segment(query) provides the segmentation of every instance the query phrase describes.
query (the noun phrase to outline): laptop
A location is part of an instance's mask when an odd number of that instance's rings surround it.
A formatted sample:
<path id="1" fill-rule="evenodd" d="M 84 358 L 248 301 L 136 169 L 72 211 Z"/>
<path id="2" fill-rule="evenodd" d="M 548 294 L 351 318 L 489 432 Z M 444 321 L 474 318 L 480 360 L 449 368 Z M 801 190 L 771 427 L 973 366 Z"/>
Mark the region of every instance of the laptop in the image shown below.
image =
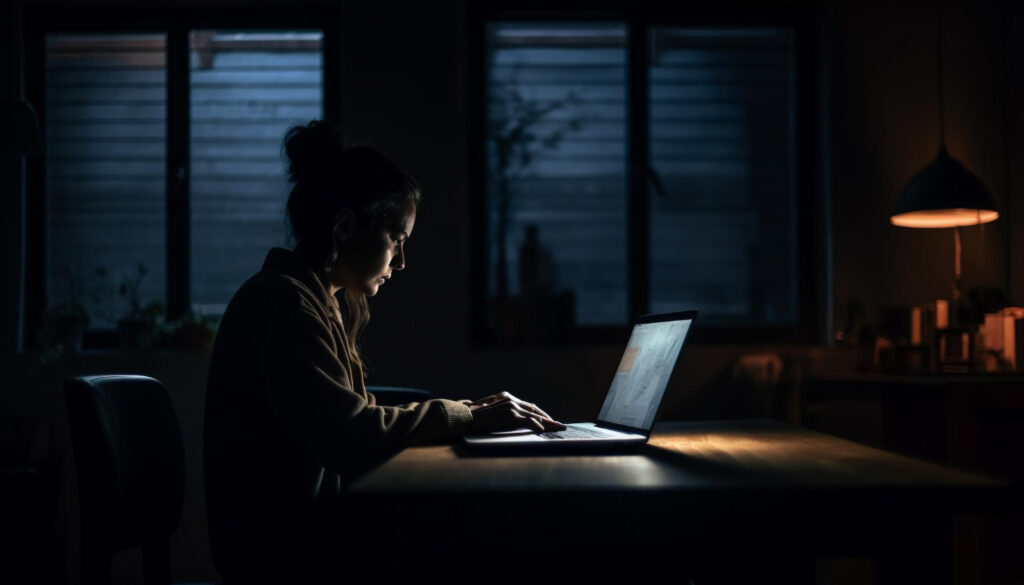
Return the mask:
<path id="1" fill-rule="evenodd" d="M 483 435 L 467 435 L 462 438 L 464 444 L 473 450 L 512 451 L 561 451 L 583 450 L 612 451 L 636 448 L 647 442 L 659 406 L 697 312 L 686 311 L 674 313 L 642 316 L 635 323 L 625 350 L 596 421 L 568 424 L 565 431 L 539 433 L 523 430 Z"/>

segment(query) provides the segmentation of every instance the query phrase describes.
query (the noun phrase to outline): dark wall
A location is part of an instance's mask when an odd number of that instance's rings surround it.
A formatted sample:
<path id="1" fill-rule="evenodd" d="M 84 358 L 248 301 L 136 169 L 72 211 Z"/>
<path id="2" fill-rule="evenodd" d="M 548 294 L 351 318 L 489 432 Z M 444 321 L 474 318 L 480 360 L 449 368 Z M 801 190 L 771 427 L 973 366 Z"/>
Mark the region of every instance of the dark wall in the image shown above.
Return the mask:
<path id="1" fill-rule="evenodd" d="M 441 12 L 456 5 L 431 13 L 430 27 L 405 27 L 400 45 L 430 34 L 435 50 L 412 55 L 394 46 L 394 25 L 361 27 L 346 34 L 345 43 L 374 48 L 376 68 L 364 61 L 351 72 L 378 70 L 378 74 L 346 75 L 345 127 L 353 137 L 371 136 L 424 181 L 427 200 L 409 248 L 409 268 L 374 300 L 374 319 L 365 345 L 380 383 L 419 384 L 438 391 L 474 395 L 505 386 L 547 403 L 583 404 L 602 394 L 611 375 L 615 346 L 565 351 L 506 351 L 472 348 L 468 335 L 468 203 L 473 194 L 466 174 L 464 61 L 463 20 Z M 823 2 L 816 5 L 821 43 L 822 92 L 826 97 L 826 133 L 818 147 L 826 150 L 829 182 L 821 191 L 832 207 L 831 283 L 837 312 L 852 298 L 864 302 L 870 315 L 891 303 L 920 303 L 950 296 L 953 267 L 952 230 L 915 230 L 891 226 L 888 220 L 898 192 L 915 172 L 934 158 L 938 148 L 938 109 L 934 2 L 919 1 L 894 3 Z M 990 189 L 1004 216 L 993 224 L 963 229 L 963 288 L 1016 284 L 1014 301 L 1024 303 L 1022 280 L 1021 243 L 1022 210 L 1006 197 L 1007 183 L 1020 185 L 1020 157 L 1020 108 L 1008 109 L 1021 84 L 1020 8 L 1010 2 L 943 2 L 946 141 L 950 152 L 977 174 Z M 752 348 L 694 347 L 688 348 L 683 367 L 699 368 L 696 379 L 708 379 L 737 354 Z M 677 378 L 680 392 L 695 389 Z M 569 408 L 567 415 L 586 416 Z"/>
<path id="2" fill-rule="evenodd" d="M 465 15 L 462 1 L 446 0 L 417 10 L 417 20 L 394 20 L 388 10 L 370 7 L 372 3 L 358 3 L 344 10 L 342 23 L 343 77 L 342 97 L 343 127 L 349 140 L 372 144 L 386 151 L 420 181 L 425 198 L 407 249 L 407 267 L 372 301 L 373 319 L 365 346 L 374 370 L 373 382 L 421 385 L 441 390 L 446 386 L 462 389 L 471 381 L 467 371 L 469 284 L 469 196 L 466 143 L 467 124 Z"/>
<path id="3" fill-rule="evenodd" d="M 372 2 L 341 3 L 342 123 L 348 138 L 382 147 L 422 181 L 426 198 L 409 251 L 409 267 L 374 300 L 374 320 L 366 338 L 366 350 L 375 368 L 375 382 L 413 384 L 471 394 L 486 392 L 503 379 L 506 368 L 517 369 L 523 352 L 472 349 L 469 337 L 469 200 L 476 196 L 468 182 L 465 8 L 460 0 L 446 0 L 397 19 L 394 11 Z M 822 2 L 814 6 L 820 24 L 822 93 L 826 99 L 825 135 L 817 146 L 826 150 L 829 182 L 820 190 L 832 207 L 831 275 L 837 311 L 851 297 L 864 301 L 870 309 L 893 302 L 914 303 L 948 297 L 953 264 L 951 230 L 910 230 L 890 226 L 887 219 L 898 192 L 912 174 L 932 159 L 938 146 L 935 53 L 935 4 L 927 1 L 892 3 Z M 1021 114 L 1019 108 L 1006 109 L 1021 88 L 1021 8 L 1013 3 L 944 1 L 946 130 L 948 150 L 983 179 L 1004 213 L 999 222 L 964 230 L 964 286 L 1014 286 L 1017 303 L 1024 302 L 1024 269 L 1018 260 L 1024 252 L 1020 229 L 1022 208 L 1006 198 L 1007 186 L 1021 185 Z M 0 287 L 0 348 L 10 356 L 18 341 L 22 239 L 20 177 L 18 161 L 3 160 L 3 263 L 9 276 Z M 570 363 L 548 372 L 562 385 L 571 381 L 581 363 Z M 6 70 L 9 30 L 3 28 L 3 63 Z"/>
<path id="4" fill-rule="evenodd" d="M 364 344 L 373 369 L 371 383 L 423 386 L 443 395 L 471 397 L 506 389 L 538 401 L 562 419 L 577 419 L 595 412 L 613 372 L 622 343 L 583 347 L 509 350 L 477 348 L 470 343 L 469 201 L 477 196 L 468 181 L 466 58 L 466 0 L 435 1 L 405 17 L 384 3 L 356 0 L 336 4 L 341 24 L 342 124 L 348 138 L 383 148 L 422 182 L 426 198 L 408 250 L 408 267 L 373 300 L 374 316 Z M 938 147 L 934 22 L 935 2 L 848 2 L 815 2 L 822 78 L 821 95 L 825 97 L 824 133 L 815 147 L 825 150 L 828 182 L 819 192 L 831 207 L 832 244 L 824 243 L 823 280 L 831 280 L 837 309 L 850 298 L 860 299 L 871 309 L 894 302 L 915 303 L 949 297 L 953 246 L 950 230 L 910 230 L 889 226 L 888 216 L 899 190 L 915 171 L 932 159 Z M 946 134 L 949 151 L 979 175 L 992 192 L 1004 216 L 992 225 L 964 230 L 964 285 L 1012 286 L 1015 302 L 1024 305 L 1024 208 L 1019 199 L 1024 180 L 1024 115 L 1016 104 L 1024 89 L 1024 8 L 1013 2 L 952 0 L 944 1 Z M 167 376 L 189 443 L 191 469 L 198 469 L 204 360 L 161 355 L 146 363 L 120 362 L 107 356 L 82 357 L 66 370 L 37 375 L 18 354 L 22 225 L 21 164 L 0 158 L 0 267 L 0 368 L 12 375 L 0 391 L 0 411 L 40 411 L 60 420 L 58 383 L 62 375 L 123 366 Z M 814 364 L 836 352 L 772 344 L 696 345 L 687 349 L 666 406 L 671 416 L 688 416 L 700 393 L 740 354 L 768 349 Z M 177 543 L 176 558 L 191 558 L 181 579 L 213 579 L 205 541 L 190 537 Z M 191 535 L 202 534 L 201 477 L 191 475 L 185 527 Z M 0 71 L 6 71 L 12 29 L 5 17 L 0 23 Z M 65 511 L 65 537 L 74 540 L 72 512 Z M 8 75 L 1 75 L 0 98 L 9 93 Z"/>
<path id="5" fill-rule="evenodd" d="M 832 129 L 831 148 L 835 278 L 834 283 L 837 302 L 856 297 L 874 307 L 891 302 L 918 303 L 950 296 L 953 267 L 953 238 L 951 229 L 919 230 L 889 227 L 887 219 L 899 190 L 916 171 L 933 159 L 938 147 L 937 71 L 935 53 L 935 2 L 831 3 L 825 9 L 825 28 L 830 31 Z M 1019 85 L 1021 67 L 1011 68 L 1003 51 L 1003 34 L 1019 59 L 1020 8 L 1015 3 L 982 2 L 943 2 L 945 119 L 946 141 L 950 153 L 978 175 L 990 189 L 1004 217 L 991 224 L 963 229 L 963 286 L 1007 286 L 1009 266 L 1017 283 L 1023 266 L 1008 264 L 1012 248 L 1020 255 L 1019 234 L 1014 249 L 1008 245 L 1011 226 L 1020 226 L 1020 212 L 1006 196 L 1007 141 L 1019 140 L 1020 126 L 1008 124 L 1008 81 Z M 1020 304 L 1024 292 L 1017 285 L 1014 299 Z M 1011 151 L 1012 160 L 1021 161 L 1021 151 Z"/>

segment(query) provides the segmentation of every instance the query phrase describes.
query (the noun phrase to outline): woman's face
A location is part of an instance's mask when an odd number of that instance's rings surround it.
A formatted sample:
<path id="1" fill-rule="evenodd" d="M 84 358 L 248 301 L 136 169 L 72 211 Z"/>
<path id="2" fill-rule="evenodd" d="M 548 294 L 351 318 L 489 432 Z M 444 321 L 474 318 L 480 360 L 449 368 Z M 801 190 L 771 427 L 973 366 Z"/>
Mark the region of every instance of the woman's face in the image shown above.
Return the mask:
<path id="1" fill-rule="evenodd" d="M 392 275 L 394 271 L 404 269 L 405 265 L 404 244 L 411 234 L 415 223 L 416 215 L 415 205 L 408 200 L 400 217 L 388 224 L 363 227 L 356 225 L 351 229 L 347 237 L 339 244 L 338 257 L 331 268 L 330 277 L 332 288 L 349 288 L 369 296 L 374 296 L 378 290 Z"/>

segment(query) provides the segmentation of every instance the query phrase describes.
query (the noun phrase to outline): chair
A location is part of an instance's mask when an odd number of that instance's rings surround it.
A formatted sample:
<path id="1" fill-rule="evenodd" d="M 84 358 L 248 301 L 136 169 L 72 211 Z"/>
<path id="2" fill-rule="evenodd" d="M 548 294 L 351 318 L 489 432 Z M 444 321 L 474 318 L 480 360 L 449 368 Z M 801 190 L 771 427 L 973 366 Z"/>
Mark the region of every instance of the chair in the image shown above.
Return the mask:
<path id="1" fill-rule="evenodd" d="M 120 550 L 141 546 L 143 550 L 143 584 L 170 584 L 170 563 L 169 540 L 178 527 L 183 504 L 185 477 L 184 449 L 180 426 L 168 393 L 160 381 L 140 375 L 103 375 L 74 378 L 65 382 L 65 392 L 78 477 L 82 526 L 82 583 L 110 583 L 112 555 Z"/>
<path id="2" fill-rule="evenodd" d="M 6 413 L 0 415 L 0 520 L 0 583 L 58 583 L 63 575 L 60 570 L 61 548 L 55 528 L 59 498 L 60 472 L 53 444 L 52 426 L 49 418 L 41 415 Z"/>

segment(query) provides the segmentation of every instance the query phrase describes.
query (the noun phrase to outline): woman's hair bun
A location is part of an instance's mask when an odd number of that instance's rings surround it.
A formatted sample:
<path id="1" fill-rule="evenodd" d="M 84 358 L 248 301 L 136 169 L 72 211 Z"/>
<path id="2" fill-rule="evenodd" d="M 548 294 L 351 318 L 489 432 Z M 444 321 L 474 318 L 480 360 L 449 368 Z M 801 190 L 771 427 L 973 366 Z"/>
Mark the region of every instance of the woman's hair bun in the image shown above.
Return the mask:
<path id="1" fill-rule="evenodd" d="M 289 165 L 288 172 L 289 180 L 295 183 L 319 183 L 325 181 L 329 172 L 335 168 L 339 156 L 345 148 L 340 131 L 330 122 L 323 120 L 313 120 L 308 125 L 292 127 L 286 134 L 284 139 L 285 151 Z"/>

